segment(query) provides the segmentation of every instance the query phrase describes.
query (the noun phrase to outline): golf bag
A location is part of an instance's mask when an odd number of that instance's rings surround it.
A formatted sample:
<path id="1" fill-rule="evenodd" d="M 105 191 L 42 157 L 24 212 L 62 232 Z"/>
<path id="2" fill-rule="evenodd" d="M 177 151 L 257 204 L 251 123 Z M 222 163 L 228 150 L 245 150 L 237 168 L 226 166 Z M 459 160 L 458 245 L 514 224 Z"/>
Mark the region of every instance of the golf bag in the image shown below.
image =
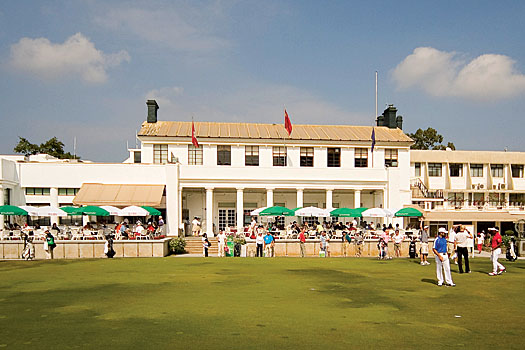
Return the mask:
<path id="1" fill-rule="evenodd" d="M 108 258 L 113 258 L 116 253 L 113 248 L 113 240 L 110 235 L 106 240 L 104 252 Z"/>
<path id="2" fill-rule="evenodd" d="M 412 240 L 409 245 L 409 257 L 412 259 L 416 258 L 416 245 L 415 241 Z"/>
<path id="3" fill-rule="evenodd" d="M 32 243 L 32 239 L 29 239 L 26 243 L 24 250 L 22 254 L 22 259 L 27 260 L 33 260 L 35 257 L 35 253 L 34 244 Z"/>
<path id="4" fill-rule="evenodd" d="M 508 246 L 507 247 L 506 256 L 507 260 L 512 261 L 512 262 L 517 260 L 516 246 L 515 243 L 514 239 L 511 239 Z"/>

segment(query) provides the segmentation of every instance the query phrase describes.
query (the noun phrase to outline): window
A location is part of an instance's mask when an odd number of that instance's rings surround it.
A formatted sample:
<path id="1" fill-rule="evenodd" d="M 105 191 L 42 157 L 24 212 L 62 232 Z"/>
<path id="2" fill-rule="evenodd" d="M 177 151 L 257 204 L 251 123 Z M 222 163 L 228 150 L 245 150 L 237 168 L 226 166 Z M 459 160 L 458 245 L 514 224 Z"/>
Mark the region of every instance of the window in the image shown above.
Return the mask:
<path id="1" fill-rule="evenodd" d="M 259 146 L 245 146 L 245 165 L 248 166 L 259 166 Z"/>
<path id="2" fill-rule="evenodd" d="M 26 195 L 50 195 L 50 188 L 26 188 Z"/>
<path id="3" fill-rule="evenodd" d="M 368 167 L 368 149 L 366 148 L 356 148 L 355 151 L 355 167 Z"/>
<path id="4" fill-rule="evenodd" d="M 503 164 L 491 164 L 491 173 L 492 177 L 503 177 Z"/>
<path id="5" fill-rule="evenodd" d="M 154 144 L 154 163 L 157 164 L 163 164 L 167 163 L 168 157 L 168 145 L 166 144 Z"/>
<path id="6" fill-rule="evenodd" d="M 442 163 L 428 163 L 428 173 L 430 177 L 441 177 L 442 175 Z"/>
<path id="7" fill-rule="evenodd" d="M 416 177 L 420 177 L 421 175 L 421 163 L 417 162 L 419 163 L 414 163 L 415 171 L 415 175 Z"/>
<path id="8" fill-rule="evenodd" d="M 217 146 L 217 165 L 231 165 L 231 146 L 229 145 L 221 145 Z"/>
<path id="9" fill-rule="evenodd" d="M 4 189 L 3 197 L 3 201 L 2 205 L 10 205 L 11 201 L 11 189 L 9 188 L 5 188 L 7 189 Z"/>
<path id="10" fill-rule="evenodd" d="M 450 169 L 450 176 L 453 177 L 462 177 L 463 175 L 462 171 L 463 169 L 463 164 L 459 163 L 452 163 L 449 165 Z"/>
<path id="11" fill-rule="evenodd" d="M 274 146 L 273 149 L 273 166 L 286 166 L 287 164 L 287 151 L 286 147 L 278 147 Z"/>
<path id="12" fill-rule="evenodd" d="M 141 163 L 141 151 L 135 151 L 133 152 L 134 156 L 134 163 Z"/>
<path id="13" fill-rule="evenodd" d="M 448 195 L 448 200 L 451 206 L 460 206 L 463 204 L 464 198 L 464 193 L 458 192 L 450 192 Z"/>
<path id="14" fill-rule="evenodd" d="M 195 147 L 192 143 L 192 145 L 188 145 L 188 164 L 191 165 L 202 165 L 203 163 L 203 153 L 202 146 L 198 147 L 199 148 Z"/>
<path id="15" fill-rule="evenodd" d="M 65 196 L 73 196 L 77 194 L 79 190 L 78 188 L 59 188 L 58 191 L 58 195 Z"/>
<path id="16" fill-rule="evenodd" d="M 471 163 L 470 168 L 471 177 L 483 177 L 483 164 L 472 164 Z"/>
<path id="17" fill-rule="evenodd" d="M 512 177 L 515 178 L 523 178 L 524 169 L 524 165 L 511 164 L 511 169 Z"/>
<path id="18" fill-rule="evenodd" d="M 398 150 L 396 149 L 385 149 L 385 166 L 388 167 L 397 167 L 398 165 Z"/>
<path id="19" fill-rule="evenodd" d="M 301 147 L 300 150 L 300 166 L 303 167 L 313 167 L 314 154 L 314 150 L 313 147 Z"/>
<path id="20" fill-rule="evenodd" d="M 341 155 L 341 149 L 339 148 L 328 148 L 327 151 L 327 166 L 330 167 L 340 167 L 341 165 L 340 161 Z"/>

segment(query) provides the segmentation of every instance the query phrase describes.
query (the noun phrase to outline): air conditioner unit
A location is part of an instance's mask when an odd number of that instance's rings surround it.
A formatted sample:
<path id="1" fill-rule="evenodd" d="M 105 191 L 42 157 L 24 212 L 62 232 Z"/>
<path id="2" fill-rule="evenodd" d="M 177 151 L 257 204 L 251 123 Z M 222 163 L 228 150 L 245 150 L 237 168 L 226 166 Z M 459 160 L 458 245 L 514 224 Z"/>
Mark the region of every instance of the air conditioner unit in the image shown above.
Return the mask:
<path id="1" fill-rule="evenodd" d="M 476 184 L 472 184 L 472 189 L 476 189 L 477 185 Z"/>
<path id="2" fill-rule="evenodd" d="M 479 184 L 479 188 L 482 189 L 484 188 L 484 185 L 483 184 Z"/>
<path id="3" fill-rule="evenodd" d="M 493 183 L 493 188 L 494 190 L 498 189 L 498 185 L 494 184 Z"/>
<path id="4" fill-rule="evenodd" d="M 500 189 L 504 190 L 506 187 L 505 183 L 500 183 L 499 186 Z"/>

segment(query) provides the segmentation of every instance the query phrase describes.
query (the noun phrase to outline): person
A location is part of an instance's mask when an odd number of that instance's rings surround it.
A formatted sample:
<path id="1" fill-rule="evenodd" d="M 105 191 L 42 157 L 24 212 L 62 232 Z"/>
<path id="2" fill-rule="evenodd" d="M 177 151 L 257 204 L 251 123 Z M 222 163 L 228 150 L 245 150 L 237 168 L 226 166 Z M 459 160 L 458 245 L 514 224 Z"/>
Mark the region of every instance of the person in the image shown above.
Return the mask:
<path id="1" fill-rule="evenodd" d="M 165 223 L 162 216 L 159 216 L 158 225 L 158 229 L 160 234 L 163 234 L 164 232 L 164 227 Z"/>
<path id="2" fill-rule="evenodd" d="M 498 261 L 499 256 L 501 253 L 502 237 L 499 232 L 499 226 L 492 229 L 493 232 L 491 246 L 491 258 L 493 266 L 493 271 L 488 275 L 493 276 L 499 275 L 506 271 L 506 268 L 500 263 Z"/>
<path id="3" fill-rule="evenodd" d="M 396 257 L 401 257 L 401 245 L 404 239 L 404 235 L 401 234 L 399 230 L 400 229 L 396 229 L 393 239 L 394 241 L 394 252 Z"/>
<path id="4" fill-rule="evenodd" d="M 381 237 L 383 243 L 382 244 L 381 249 L 382 247 L 383 259 L 390 259 L 389 255 L 388 254 L 388 243 L 390 239 L 390 234 L 389 232 L 392 228 L 393 230 L 391 223 L 390 225 L 386 230 L 382 232 Z"/>
<path id="5" fill-rule="evenodd" d="M 421 229 L 419 238 L 421 243 L 420 244 L 420 264 L 424 266 L 425 265 L 429 265 L 431 264 L 427 261 L 429 249 L 428 245 L 429 231 L 428 233 L 429 226 L 424 226 L 422 231 Z"/>
<path id="6" fill-rule="evenodd" d="M 450 257 L 450 258 L 454 260 L 455 264 L 457 264 L 457 260 L 456 247 L 455 238 L 456 232 L 454 228 L 454 226 L 449 232 L 447 243 L 447 250 Z"/>
<path id="7" fill-rule="evenodd" d="M 363 241 L 363 237 L 361 233 L 362 232 L 356 232 L 354 240 L 355 248 L 356 248 L 355 253 L 356 251 L 356 257 L 360 257 L 362 253 Z"/>
<path id="8" fill-rule="evenodd" d="M 445 237 L 447 231 L 443 228 L 439 228 L 438 237 L 434 242 L 433 249 L 432 249 L 435 256 L 436 266 L 436 271 L 438 282 L 437 286 L 442 286 L 445 281 L 448 286 L 455 286 L 452 279 L 450 269 L 449 257 L 447 247 L 447 240 Z"/>
<path id="9" fill-rule="evenodd" d="M 326 233 L 328 232 L 324 231 L 323 232 L 326 238 L 326 256 L 329 257 L 330 257 L 330 236 Z"/>
<path id="10" fill-rule="evenodd" d="M 129 239 L 129 234 L 127 226 L 125 221 L 123 221 L 120 227 L 120 231 L 119 232 L 121 237 L 128 239 Z"/>
<path id="11" fill-rule="evenodd" d="M 194 217 L 194 218 L 192 221 L 192 235 L 195 236 L 199 236 L 200 234 L 200 222 L 198 218 L 199 217 Z"/>
<path id="12" fill-rule="evenodd" d="M 344 254 L 345 258 L 347 256 L 347 252 L 351 242 L 351 237 L 349 231 L 345 231 L 343 238 L 343 244 Z"/>
<path id="13" fill-rule="evenodd" d="M 271 257 L 275 257 L 275 240 L 274 233 L 271 234 L 272 238 L 272 242 L 270 244 Z"/>
<path id="14" fill-rule="evenodd" d="M 256 229 L 257 222 L 255 217 L 252 217 L 252 221 L 251 222 L 248 230 L 249 236 L 252 236 L 254 233 Z"/>
<path id="15" fill-rule="evenodd" d="M 51 234 L 49 230 L 46 230 L 45 233 L 46 235 L 44 243 L 44 249 L 46 252 L 46 258 L 49 259 L 53 259 L 54 257 L 53 251 L 56 246 L 55 239 L 53 235 Z"/>
<path id="16" fill-rule="evenodd" d="M 327 242 L 326 231 L 322 231 L 320 238 L 320 256 L 322 256 L 327 257 Z"/>
<path id="17" fill-rule="evenodd" d="M 468 231 L 464 225 L 460 225 L 457 233 L 455 237 L 456 249 L 458 260 L 458 265 L 459 273 L 467 272 L 465 273 L 471 273 L 469 265 L 468 250 L 468 240 L 473 238 L 472 234 Z M 462 263 L 463 257 L 465 262 L 465 272 L 463 269 Z"/>
<path id="18" fill-rule="evenodd" d="M 321 235 L 323 230 L 324 230 L 323 226 L 319 223 L 321 222 L 316 222 L 316 230 L 318 235 Z"/>
<path id="19" fill-rule="evenodd" d="M 353 227 L 357 228 L 358 222 L 357 223 L 357 218 L 354 217 L 354 218 L 351 223 Z"/>
<path id="20" fill-rule="evenodd" d="M 306 240 L 305 233 L 306 227 L 305 229 L 304 225 L 299 234 L 300 253 L 300 256 L 304 258 L 305 256 L 305 244 Z"/>
<path id="21" fill-rule="evenodd" d="M 267 231 L 265 236 L 264 237 L 264 242 L 265 256 L 268 257 L 272 257 L 272 246 L 271 248 L 272 243 L 274 240 L 273 236 L 271 235 L 269 231 Z"/>
<path id="22" fill-rule="evenodd" d="M 221 230 L 218 235 L 218 256 L 221 257 L 225 257 L 225 250 L 227 237 L 224 231 L 222 230 Z"/>
<path id="23" fill-rule="evenodd" d="M 137 224 L 135 228 L 135 231 L 137 235 L 135 236 L 140 236 L 142 235 L 144 231 L 144 227 L 142 226 L 141 221 L 137 221 Z"/>
<path id="24" fill-rule="evenodd" d="M 58 226 L 57 227 L 57 223 L 53 223 L 51 230 L 54 230 L 58 235 L 60 232 L 60 230 Z"/>
<path id="25" fill-rule="evenodd" d="M 211 244 L 208 239 L 206 233 L 203 233 L 202 237 L 203 249 L 203 255 L 204 257 L 208 257 L 208 250 L 211 245 Z"/>
<path id="26" fill-rule="evenodd" d="M 264 239 L 262 233 L 262 231 L 259 231 L 256 238 L 256 257 L 262 257 L 263 255 L 263 251 Z"/>
<path id="27" fill-rule="evenodd" d="M 484 240 L 484 231 L 481 231 L 483 232 L 477 234 L 476 241 L 477 246 L 478 254 L 481 254 L 483 246 Z"/>
<path id="28" fill-rule="evenodd" d="M 106 240 L 104 250 L 105 255 L 109 258 L 113 258 L 116 253 L 114 250 L 113 245 L 113 239 L 111 235 L 107 235 L 106 238 Z"/>
<path id="29" fill-rule="evenodd" d="M 387 243 L 385 243 L 385 241 L 383 237 L 380 237 L 377 246 L 379 254 L 378 260 L 379 259 L 381 260 L 386 259 L 386 253 Z"/>
<path id="30" fill-rule="evenodd" d="M 29 236 L 27 239 L 25 246 L 25 248 L 22 255 L 22 259 L 29 260 L 33 260 L 35 256 L 35 253 L 33 241 L 33 237 Z"/>

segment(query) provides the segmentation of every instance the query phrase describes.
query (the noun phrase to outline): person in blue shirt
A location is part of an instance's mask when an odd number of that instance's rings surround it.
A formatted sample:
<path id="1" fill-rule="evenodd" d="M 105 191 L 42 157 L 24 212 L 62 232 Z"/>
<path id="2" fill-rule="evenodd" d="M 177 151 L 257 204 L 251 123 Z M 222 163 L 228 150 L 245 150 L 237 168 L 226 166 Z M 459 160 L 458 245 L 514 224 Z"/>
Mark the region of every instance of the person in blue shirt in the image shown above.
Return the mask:
<path id="1" fill-rule="evenodd" d="M 443 228 L 439 228 L 439 237 L 434 241 L 433 250 L 434 255 L 435 253 L 436 267 L 436 271 L 438 282 L 438 286 L 442 286 L 445 281 L 448 286 L 454 287 L 455 285 L 452 280 L 450 268 L 449 256 L 447 252 L 447 247 L 446 230 Z M 444 270 L 444 276 L 442 275 Z"/>
<path id="2" fill-rule="evenodd" d="M 267 257 L 272 257 L 272 243 L 274 240 L 273 236 L 268 231 L 264 237 L 264 241 L 265 255 Z"/>

